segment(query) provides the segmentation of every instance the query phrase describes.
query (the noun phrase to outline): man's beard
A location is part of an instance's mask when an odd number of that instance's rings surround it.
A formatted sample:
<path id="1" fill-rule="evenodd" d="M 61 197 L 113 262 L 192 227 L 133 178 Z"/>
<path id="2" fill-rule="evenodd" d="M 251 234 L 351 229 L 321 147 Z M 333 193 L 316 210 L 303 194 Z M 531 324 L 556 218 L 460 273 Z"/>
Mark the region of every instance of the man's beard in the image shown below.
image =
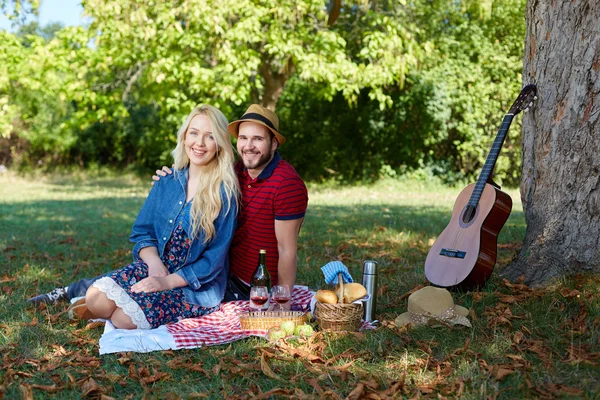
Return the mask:
<path id="1" fill-rule="evenodd" d="M 259 159 L 256 161 L 249 161 L 242 157 L 242 160 L 245 168 L 250 169 L 259 169 L 265 167 L 271 159 L 273 155 L 273 151 L 270 150 L 270 151 L 266 153 L 261 155 Z"/>

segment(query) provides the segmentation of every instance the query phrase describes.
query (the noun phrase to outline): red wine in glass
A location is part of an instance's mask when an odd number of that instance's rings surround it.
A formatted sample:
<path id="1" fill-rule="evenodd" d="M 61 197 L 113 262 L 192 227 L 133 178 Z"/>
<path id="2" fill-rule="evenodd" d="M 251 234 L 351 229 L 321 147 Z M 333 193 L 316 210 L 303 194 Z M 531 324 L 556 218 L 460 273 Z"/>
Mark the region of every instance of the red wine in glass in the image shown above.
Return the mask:
<path id="1" fill-rule="evenodd" d="M 251 297 L 251 301 L 257 305 L 261 306 L 265 304 L 268 300 L 268 296 L 253 296 L 255 297 Z"/>
<path id="2" fill-rule="evenodd" d="M 273 300 L 279 305 L 280 311 L 282 308 L 281 306 L 289 302 L 291 298 L 290 290 L 288 285 L 273 285 L 271 296 Z"/>
<path id="3" fill-rule="evenodd" d="M 276 296 L 272 299 L 278 304 L 284 304 L 290 301 L 290 297 L 282 297 Z"/>
<path id="4" fill-rule="evenodd" d="M 267 286 L 252 286 L 250 292 L 250 308 L 253 309 L 258 309 L 258 310 L 262 309 L 263 305 L 267 302 L 269 298 L 269 294 Z"/>

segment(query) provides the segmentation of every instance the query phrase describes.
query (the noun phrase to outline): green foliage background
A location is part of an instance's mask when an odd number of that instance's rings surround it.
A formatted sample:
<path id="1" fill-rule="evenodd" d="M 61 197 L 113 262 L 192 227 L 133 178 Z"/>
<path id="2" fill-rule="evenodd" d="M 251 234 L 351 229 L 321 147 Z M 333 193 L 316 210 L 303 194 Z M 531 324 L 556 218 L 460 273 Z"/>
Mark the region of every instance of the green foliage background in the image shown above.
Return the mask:
<path id="1" fill-rule="evenodd" d="M 487 0 L 343 1 L 339 19 L 328 25 L 328 0 L 233 0 L 225 2 L 206 0 L 179 0 L 172 2 L 121 0 L 83 0 L 84 11 L 92 23 L 85 27 L 23 25 L 15 34 L 0 30 L 0 157 L 0 163 L 22 168 L 68 166 L 92 167 L 106 165 L 122 168 L 128 164 L 146 172 L 169 162 L 177 128 L 194 105 L 205 102 L 218 106 L 232 120 L 240 116 L 251 101 L 275 108 L 281 120 L 281 131 L 290 139 L 280 150 L 307 180 L 359 181 L 403 174 L 410 171 L 439 176 L 449 183 L 475 178 L 485 160 L 500 121 L 520 90 L 525 27 L 524 12 L 526 0 Z M 496 168 L 496 178 L 506 184 L 517 185 L 520 171 L 520 124 L 514 121 Z M 3 12 L 9 13 L 3 0 Z"/>

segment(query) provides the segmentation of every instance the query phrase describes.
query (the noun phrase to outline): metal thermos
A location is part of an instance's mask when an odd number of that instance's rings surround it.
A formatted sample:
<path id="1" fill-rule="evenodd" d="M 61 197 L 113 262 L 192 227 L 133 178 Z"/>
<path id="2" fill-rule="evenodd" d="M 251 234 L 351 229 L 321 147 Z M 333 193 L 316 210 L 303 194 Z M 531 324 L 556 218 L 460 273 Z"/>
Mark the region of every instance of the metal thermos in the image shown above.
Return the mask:
<path id="1" fill-rule="evenodd" d="M 364 302 L 364 320 L 368 322 L 375 320 L 377 297 L 378 273 L 377 262 L 373 260 L 365 260 L 363 266 L 362 285 L 367 289 L 367 293 L 370 295 L 368 300 Z"/>

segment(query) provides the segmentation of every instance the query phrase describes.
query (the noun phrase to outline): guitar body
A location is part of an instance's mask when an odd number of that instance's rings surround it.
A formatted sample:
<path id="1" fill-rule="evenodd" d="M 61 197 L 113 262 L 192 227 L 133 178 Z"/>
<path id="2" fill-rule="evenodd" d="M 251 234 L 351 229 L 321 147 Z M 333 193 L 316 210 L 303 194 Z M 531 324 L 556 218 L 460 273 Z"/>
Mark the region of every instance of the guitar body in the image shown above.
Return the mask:
<path id="1" fill-rule="evenodd" d="M 509 216 L 512 208 L 512 200 L 509 195 L 486 183 L 482 193 L 473 218 L 467 222 L 463 222 L 463 215 L 467 209 L 467 205 L 475 187 L 475 183 L 467 186 L 459 195 L 454 205 L 451 220 L 429 251 L 425 264 L 425 274 L 428 280 L 434 285 L 442 287 L 467 289 L 484 285 L 492 272 L 496 261 L 497 251 L 497 237 Z"/>

